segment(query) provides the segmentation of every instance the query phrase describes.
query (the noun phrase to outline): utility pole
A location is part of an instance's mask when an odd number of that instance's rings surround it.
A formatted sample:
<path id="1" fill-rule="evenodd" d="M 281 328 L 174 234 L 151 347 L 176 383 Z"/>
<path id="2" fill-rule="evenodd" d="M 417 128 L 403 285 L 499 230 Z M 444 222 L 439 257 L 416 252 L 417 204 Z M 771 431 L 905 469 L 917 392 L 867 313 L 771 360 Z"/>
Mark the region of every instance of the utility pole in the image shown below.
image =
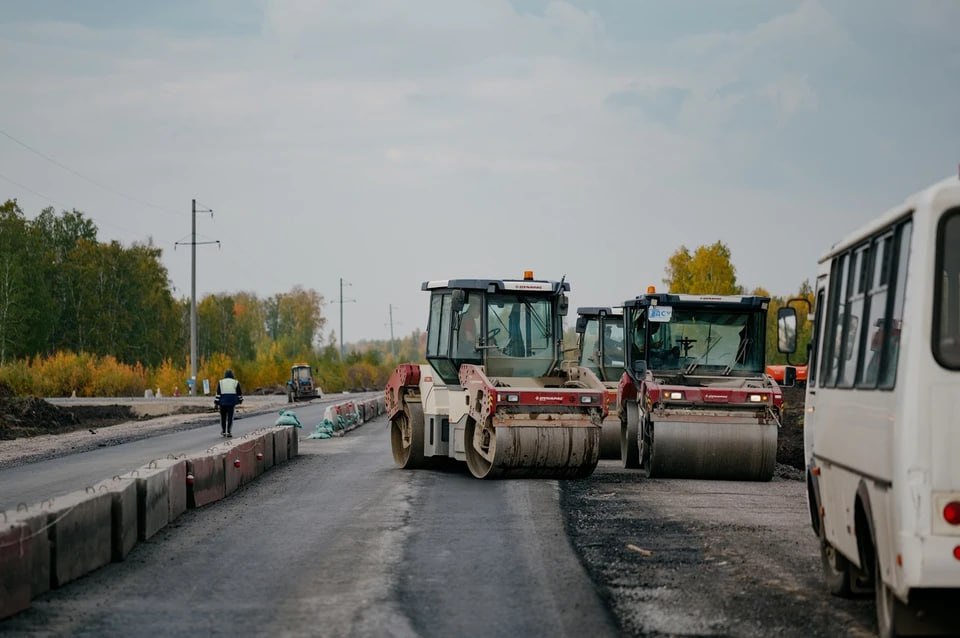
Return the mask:
<path id="1" fill-rule="evenodd" d="M 196 246 L 216 243 L 219 247 L 220 243 L 218 240 L 200 242 L 196 242 L 196 216 L 198 212 L 214 214 L 212 209 L 206 209 L 198 210 L 196 206 L 196 200 L 192 199 L 192 229 L 190 242 L 175 242 L 175 246 L 186 243 L 191 244 L 191 312 L 190 317 L 191 339 L 191 373 L 189 393 L 191 396 L 196 394 L 197 388 L 197 351 L 198 347 L 197 332 L 196 289 Z"/>
<path id="2" fill-rule="evenodd" d="M 344 285 L 351 286 L 351 283 L 347 282 L 341 277 L 339 281 L 340 283 L 340 293 L 338 302 L 340 305 L 340 357 L 342 361 L 345 357 L 343 330 L 343 304 L 349 302 L 355 302 L 355 299 L 343 299 L 343 289 Z"/>

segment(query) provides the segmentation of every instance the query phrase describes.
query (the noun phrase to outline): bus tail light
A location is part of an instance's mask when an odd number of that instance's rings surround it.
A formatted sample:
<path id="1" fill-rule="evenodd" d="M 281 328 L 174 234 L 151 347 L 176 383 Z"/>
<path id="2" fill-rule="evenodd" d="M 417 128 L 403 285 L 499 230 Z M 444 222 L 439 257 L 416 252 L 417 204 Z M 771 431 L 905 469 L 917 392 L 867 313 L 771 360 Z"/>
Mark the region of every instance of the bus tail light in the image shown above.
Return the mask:
<path id="1" fill-rule="evenodd" d="M 952 501 L 947 503 L 942 512 L 944 520 L 951 525 L 955 526 L 960 525 L 960 501 Z"/>

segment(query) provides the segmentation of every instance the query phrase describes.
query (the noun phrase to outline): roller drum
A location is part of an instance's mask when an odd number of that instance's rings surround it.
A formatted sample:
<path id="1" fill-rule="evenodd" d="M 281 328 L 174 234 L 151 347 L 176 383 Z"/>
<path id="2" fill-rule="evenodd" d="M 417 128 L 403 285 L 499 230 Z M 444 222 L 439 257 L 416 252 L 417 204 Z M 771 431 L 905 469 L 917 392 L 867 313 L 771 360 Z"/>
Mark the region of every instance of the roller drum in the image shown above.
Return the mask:
<path id="1" fill-rule="evenodd" d="M 424 451 L 424 417 L 421 403 L 404 403 L 403 410 L 397 413 L 393 418 L 390 425 L 391 445 L 393 455 L 396 466 L 403 469 L 417 469 L 425 466 Z"/>
<path id="2" fill-rule="evenodd" d="M 600 439 L 600 459 L 621 459 L 621 443 L 620 439 L 621 429 L 621 423 L 615 412 L 603 420 Z"/>
<path id="3" fill-rule="evenodd" d="M 662 477 L 766 481 L 771 480 L 775 468 L 778 438 L 778 428 L 777 424 L 665 421 L 653 423 L 652 434 L 652 444 L 647 470 L 649 477 Z"/>
<path id="4" fill-rule="evenodd" d="M 497 426 L 485 455 L 474 446 L 476 426 L 473 422 L 468 422 L 465 432 L 465 447 L 468 467 L 476 478 L 541 478 L 564 479 L 584 478 L 593 472 L 599 459 L 600 428 L 595 426 L 579 426 L 575 427 L 526 425 Z"/>

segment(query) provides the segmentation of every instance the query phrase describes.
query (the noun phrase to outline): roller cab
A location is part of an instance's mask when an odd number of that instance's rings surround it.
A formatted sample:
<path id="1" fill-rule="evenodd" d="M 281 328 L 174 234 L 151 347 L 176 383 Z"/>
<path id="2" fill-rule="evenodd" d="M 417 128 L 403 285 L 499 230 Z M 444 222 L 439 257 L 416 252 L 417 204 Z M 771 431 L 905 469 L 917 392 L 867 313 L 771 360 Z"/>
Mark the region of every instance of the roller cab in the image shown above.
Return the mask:
<path id="1" fill-rule="evenodd" d="M 763 297 L 659 294 L 652 292 L 624 302 L 626 368 L 618 385 L 618 415 L 620 422 L 623 466 L 641 469 L 646 476 L 764 481 L 773 478 L 783 397 L 779 387 L 765 372 L 766 315 L 769 299 Z"/>
<path id="2" fill-rule="evenodd" d="M 617 386 L 625 367 L 623 309 L 618 307 L 597 307 L 591 306 L 577 308 L 576 331 L 578 336 L 577 349 L 578 365 L 595 373 L 606 388 L 607 416 L 603 419 L 600 448 L 600 459 L 621 459 L 620 434 L 620 422 L 617 416 Z"/>
<path id="3" fill-rule="evenodd" d="M 606 412 L 606 388 L 593 371 L 562 361 L 562 318 L 566 315 L 568 283 L 537 280 L 528 272 L 522 280 L 456 279 L 424 282 L 422 289 L 430 293 L 430 316 L 427 334 L 427 365 L 401 364 L 391 377 L 386 389 L 394 461 L 402 468 L 428 467 L 436 459 L 449 458 L 464 462 L 476 478 L 580 478 L 593 472 L 599 457 L 601 424 Z"/>

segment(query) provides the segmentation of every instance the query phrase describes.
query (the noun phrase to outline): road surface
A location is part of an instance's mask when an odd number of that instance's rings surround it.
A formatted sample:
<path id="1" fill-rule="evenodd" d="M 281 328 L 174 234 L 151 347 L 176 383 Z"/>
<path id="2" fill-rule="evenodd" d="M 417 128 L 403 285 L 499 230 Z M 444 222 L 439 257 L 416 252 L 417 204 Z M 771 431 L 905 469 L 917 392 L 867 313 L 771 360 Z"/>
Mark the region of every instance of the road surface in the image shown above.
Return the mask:
<path id="1" fill-rule="evenodd" d="M 385 420 L 381 417 L 338 439 L 300 442 L 302 456 L 269 472 L 228 499 L 199 510 L 191 510 L 152 539 L 137 546 L 124 564 L 113 564 L 34 601 L 33 608 L 0 624 L 0 633 L 106 636 L 155 633 L 434 636 L 610 636 L 869 636 L 874 632 L 872 599 L 839 600 L 822 589 L 817 541 L 810 530 L 803 481 L 777 478 L 768 483 L 644 479 L 605 460 L 591 477 L 580 481 L 478 481 L 456 470 L 404 471 L 393 469 Z M 170 452 L 198 449 L 220 440 L 217 425 L 0 471 L 0 500 L 37 499 L 140 465 Z M 275 413 L 241 419 L 234 427 L 240 433 L 271 424 Z M 296 409 L 305 425 L 318 422 L 325 406 L 297 404 Z"/>
<path id="2" fill-rule="evenodd" d="M 97 482 L 142 466 L 153 460 L 188 452 L 198 452 L 222 441 L 220 436 L 219 417 L 212 413 L 207 416 L 180 417 L 194 422 L 190 429 L 180 430 L 166 434 L 154 434 L 149 437 L 32 463 L 0 469 L 0 510 L 15 510 L 19 503 L 32 505 L 42 500 L 84 488 Z M 365 394 L 356 396 L 334 395 L 324 399 L 288 406 L 300 416 L 305 429 L 300 432 L 305 437 L 321 419 L 326 406 L 339 401 L 374 396 Z M 251 415 L 247 414 L 234 422 L 233 433 L 237 436 L 261 428 L 274 425 L 279 409 Z M 107 437 L 114 428 L 102 428 L 101 433 Z M 0 442 L 4 445 L 15 445 L 15 442 Z M 176 422 L 178 417 L 165 417 Z"/>
<path id="3" fill-rule="evenodd" d="M 457 471 L 400 471 L 393 467 L 383 416 L 339 439 L 301 442 L 301 457 L 271 470 L 229 498 L 199 510 L 191 510 L 153 538 L 137 546 L 125 563 L 113 564 L 34 601 L 32 608 L 0 624 L 0 633 L 87 636 L 168 635 L 481 636 L 612 636 L 618 629 L 566 539 L 556 481 L 480 481 Z"/>

